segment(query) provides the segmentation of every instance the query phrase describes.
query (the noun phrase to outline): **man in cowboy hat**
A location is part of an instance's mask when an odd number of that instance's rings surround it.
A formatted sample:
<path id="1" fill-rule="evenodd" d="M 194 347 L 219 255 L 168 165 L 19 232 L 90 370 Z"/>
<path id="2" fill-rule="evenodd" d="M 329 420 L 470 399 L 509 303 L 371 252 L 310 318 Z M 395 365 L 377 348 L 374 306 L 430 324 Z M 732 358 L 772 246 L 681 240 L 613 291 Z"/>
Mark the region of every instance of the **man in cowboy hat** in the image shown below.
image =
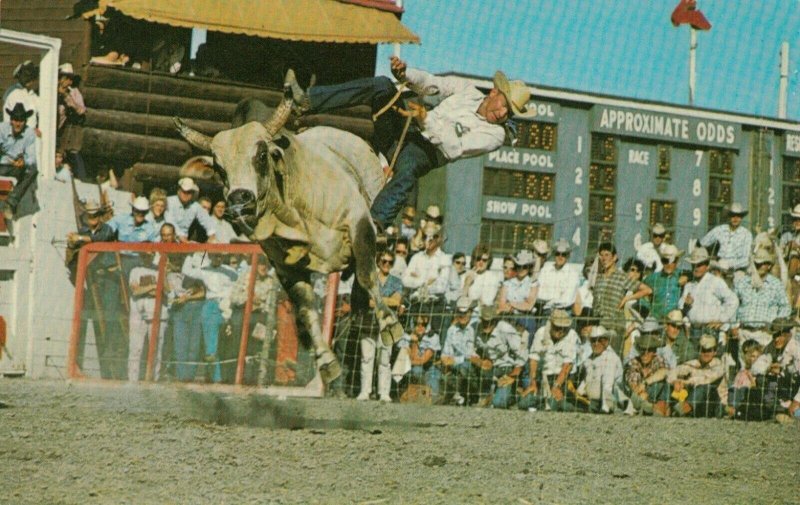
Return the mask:
<path id="1" fill-rule="evenodd" d="M 176 195 L 172 195 L 167 198 L 167 209 L 165 215 L 166 222 L 174 223 L 179 242 L 188 242 L 189 228 L 195 220 L 203 227 L 210 243 L 216 242 L 216 227 L 211 217 L 195 199 L 200 189 L 191 177 L 183 177 L 178 182 L 178 190 Z M 193 162 L 193 157 L 183 165 Z"/>
<path id="2" fill-rule="evenodd" d="M 672 385 L 672 396 L 677 402 L 673 407 L 673 414 L 679 417 L 687 416 L 698 417 L 715 417 L 719 408 L 720 400 L 718 392 L 718 386 L 724 375 L 724 366 L 721 360 L 716 357 L 717 340 L 714 336 L 706 334 L 699 339 L 699 357 L 682 364 L 669 372 L 667 382 Z"/>
<path id="3" fill-rule="evenodd" d="M 684 287 L 682 298 L 679 302 L 679 307 L 687 315 L 692 326 L 692 336 L 697 338 L 704 333 L 711 333 L 727 330 L 729 324 L 735 320 L 735 316 L 739 301 L 735 294 L 727 285 L 723 279 L 708 273 L 710 260 L 707 250 L 703 247 L 695 247 L 687 261 L 693 266 L 693 280 Z"/>
<path id="4" fill-rule="evenodd" d="M 7 123 L 10 118 L 10 112 L 16 104 L 21 103 L 27 111 L 31 111 L 31 115 L 26 118 L 26 121 L 31 130 L 35 130 L 37 126 L 38 122 L 39 98 L 36 92 L 38 87 L 39 69 L 29 59 L 15 68 L 13 75 L 17 82 L 6 90 L 3 96 L 3 101 L 5 113 L 3 118 Z"/>
<path id="5" fill-rule="evenodd" d="M 377 224 L 384 229 L 390 225 L 406 201 L 417 179 L 431 170 L 463 157 L 476 156 L 496 150 L 503 144 L 506 134 L 504 124 L 512 115 L 524 113 L 530 97 L 529 87 L 521 81 L 509 81 L 503 73 L 498 71 L 493 78 L 494 87 L 486 95 L 461 78 L 435 76 L 423 71 L 407 67 L 405 62 L 394 56 L 390 59 L 391 71 L 396 79 L 407 82 L 420 96 L 435 96 L 442 100 L 430 112 L 420 105 L 409 105 L 410 111 L 396 112 L 390 109 L 378 115 L 395 97 L 397 90 L 394 83 L 386 77 L 367 78 L 331 86 L 312 87 L 306 93 L 297 83 L 292 72 L 287 73 L 286 84 L 291 87 L 298 113 L 319 113 L 354 105 L 370 105 L 375 116 L 375 130 L 373 142 L 377 151 L 390 161 L 395 150 L 400 150 L 393 168 L 393 177 L 377 196 L 372 206 L 372 215 Z M 405 122 L 402 116 L 413 115 L 417 120 L 407 133 L 404 146 L 396 146 Z"/>
<path id="6" fill-rule="evenodd" d="M 771 336 L 768 330 L 770 325 L 775 319 L 790 316 L 791 310 L 786 292 L 780 280 L 770 273 L 774 262 L 773 254 L 764 249 L 759 249 L 755 254 L 753 260 L 755 268 L 753 275 L 740 276 L 734 280 L 734 290 L 740 301 L 737 317 L 739 323 L 738 336 L 741 343 L 750 338 L 757 340 L 762 346 L 766 346 L 771 340 Z"/>
<path id="7" fill-rule="evenodd" d="M 678 303 L 681 296 L 681 287 L 679 283 L 679 273 L 676 268 L 683 252 L 671 244 L 663 244 L 659 250 L 659 259 L 660 271 L 653 272 L 644 279 L 645 284 L 651 287 L 653 293 L 649 307 L 651 316 L 658 320 L 665 318 L 668 313 L 678 307 Z"/>
<path id="8" fill-rule="evenodd" d="M 475 353 L 468 359 L 473 367 L 473 372 L 479 376 L 481 394 L 488 393 L 493 381 L 495 386 L 493 395 L 485 396 L 479 405 L 487 407 L 490 401 L 494 408 L 509 408 L 515 399 L 516 385 L 525 363 L 524 351 L 521 347 L 521 336 L 511 324 L 498 318 L 497 310 L 491 305 L 483 305 L 480 310 L 480 321 L 474 347 Z"/>
<path id="9" fill-rule="evenodd" d="M 61 130 L 64 125 L 68 123 L 73 124 L 82 124 L 85 117 L 86 109 L 82 95 L 78 87 L 81 77 L 75 74 L 71 63 L 64 63 L 58 67 L 58 115 L 57 130 Z"/>
<path id="10" fill-rule="evenodd" d="M 580 283 L 579 271 L 568 266 L 571 249 L 569 242 L 564 239 L 560 239 L 553 246 L 552 250 L 553 260 L 545 262 L 538 274 L 539 289 L 536 303 L 537 311 L 541 314 L 557 309 L 561 309 L 572 312 Z"/>
<path id="11" fill-rule="evenodd" d="M 657 352 L 661 345 L 660 335 L 644 333 L 634 342 L 637 353 L 625 366 L 624 377 L 624 385 L 634 410 L 648 415 L 669 416 L 668 404 L 669 396 L 669 389 L 666 379 L 669 369 L 664 359 Z"/>
<path id="12" fill-rule="evenodd" d="M 791 209 L 789 213 L 792 219 L 792 229 L 783 233 L 780 238 L 780 244 L 784 249 L 785 254 L 788 256 L 791 250 L 795 250 L 800 249 L 800 204 L 797 204 Z"/>
<path id="13" fill-rule="evenodd" d="M 719 249 L 717 255 L 722 266 L 736 270 L 746 269 L 749 265 L 750 252 L 752 248 L 753 237 L 750 231 L 741 226 L 742 220 L 749 212 L 739 203 L 733 203 L 725 210 L 730 223 L 719 225 L 710 230 L 700 241 L 700 245 L 706 248 L 718 243 Z"/>
<path id="14" fill-rule="evenodd" d="M 0 176 L 10 176 L 16 178 L 17 182 L 5 202 L 0 202 L 0 208 L 6 219 L 11 219 L 16 212 L 17 206 L 28 189 L 35 179 L 37 174 L 35 136 L 33 129 L 28 126 L 26 122 L 33 114 L 33 110 L 27 110 L 22 103 L 16 103 L 12 109 L 4 110 L 10 119 L 0 123 Z"/>
<path id="15" fill-rule="evenodd" d="M 653 271 L 660 272 L 662 268 L 660 260 L 660 248 L 665 244 L 666 229 L 662 223 L 656 223 L 651 230 L 651 241 L 644 243 L 636 249 L 636 258 L 643 262 L 647 271 Z"/>
<path id="16" fill-rule="evenodd" d="M 123 242 L 156 242 L 159 238 L 159 234 L 153 223 L 147 220 L 146 217 L 150 209 L 149 200 L 143 196 L 138 196 L 131 203 L 131 213 L 125 214 L 118 214 L 108 223 L 112 230 L 116 232 L 118 241 Z"/>

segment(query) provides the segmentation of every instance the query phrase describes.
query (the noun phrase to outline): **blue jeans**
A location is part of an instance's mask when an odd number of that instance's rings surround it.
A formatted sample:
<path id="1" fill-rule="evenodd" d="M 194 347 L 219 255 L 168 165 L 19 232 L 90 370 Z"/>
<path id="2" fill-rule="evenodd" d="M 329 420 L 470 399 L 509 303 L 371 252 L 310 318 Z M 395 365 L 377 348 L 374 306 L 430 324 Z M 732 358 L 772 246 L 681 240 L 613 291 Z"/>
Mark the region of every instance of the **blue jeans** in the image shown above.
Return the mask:
<path id="1" fill-rule="evenodd" d="M 201 314 L 204 344 L 204 347 L 206 356 L 211 356 L 216 357 L 219 340 L 219 332 L 224 320 L 217 300 L 209 299 L 204 303 Z M 212 381 L 216 383 L 221 381 L 221 370 L 219 362 L 216 358 L 212 364 Z"/>
<path id="2" fill-rule="evenodd" d="M 516 400 L 516 387 L 517 381 L 515 380 L 512 384 L 505 386 L 497 386 L 492 397 L 492 404 L 494 408 L 503 409 L 509 408 Z M 512 372 L 514 367 L 494 367 L 492 372 L 494 377 L 499 379 L 499 378 Z"/>
<path id="3" fill-rule="evenodd" d="M 391 162 L 393 149 L 400 149 L 394 168 L 392 178 L 379 193 L 373 202 L 371 212 L 374 220 L 384 228 L 391 225 L 401 208 L 405 205 L 417 179 L 427 174 L 430 170 L 447 163 L 436 148 L 417 131 L 409 129 L 404 146 L 396 146 L 405 122 L 403 117 L 389 109 L 374 121 L 373 145 L 377 151 L 383 153 L 387 160 Z M 385 77 L 359 79 L 335 85 L 312 87 L 309 92 L 312 113 L 320 113 L 357 105 L 369 105 L 374 114 L 386 105 L 396 93 L 396 89 L 391 80 Z"/>
<path id="4" fill-rule="evenodd" d="M 174 358 L 177 363 L 175 368 L 176 378 L 180 381 L 192 381 L 196 373 L 196 365 L 188 362 L 196 362 L 200 356 L 200 346 L 202 331 L 201 313 L 204 303 L 200 300 L 186 302 L 181 305 L 173 305 L 170 310 L 170 314 L 174 326 L 173 333 Z"/>
<path id="5" fill-rule="evenodd" d="M 36 179 L 38 172 L 35 165 L 24 165 L 21 169 L 11 165 L 2 164 L 0 167 L 0 176 L 9 176 L 17 178 L 17 183 L 9 194 L 6 201 L 13 209 L 15 209 L 29 188 Z"/>
<path id="6" fill-rule="evenodd" d="M 431 388 L 431 397 L 434 402 L 438 400 L 440 393 L 441 373 L 439 369 L 434 366 L 432 366 L 427 369 L 419 365 L 413 365 L 410 371 L 409 377 L 412 383 L 423 383 L 427 385 Z"/>

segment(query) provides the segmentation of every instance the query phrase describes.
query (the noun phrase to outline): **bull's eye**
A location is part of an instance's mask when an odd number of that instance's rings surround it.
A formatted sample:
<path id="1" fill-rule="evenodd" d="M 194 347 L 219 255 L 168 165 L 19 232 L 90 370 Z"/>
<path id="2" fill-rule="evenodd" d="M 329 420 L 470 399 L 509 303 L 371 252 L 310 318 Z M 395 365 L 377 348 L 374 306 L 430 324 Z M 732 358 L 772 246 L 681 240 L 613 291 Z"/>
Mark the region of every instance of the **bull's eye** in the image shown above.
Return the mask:
<path id="1" fill-rule="evenodd" d="M 266 174 L 268 168 L 269 162 L 269 151 L 266 143 L 262 142 L 258 144 L 258 149 L 255 156 L 253 161 L 256 169 L 258 173 L 262 176 Z"/>

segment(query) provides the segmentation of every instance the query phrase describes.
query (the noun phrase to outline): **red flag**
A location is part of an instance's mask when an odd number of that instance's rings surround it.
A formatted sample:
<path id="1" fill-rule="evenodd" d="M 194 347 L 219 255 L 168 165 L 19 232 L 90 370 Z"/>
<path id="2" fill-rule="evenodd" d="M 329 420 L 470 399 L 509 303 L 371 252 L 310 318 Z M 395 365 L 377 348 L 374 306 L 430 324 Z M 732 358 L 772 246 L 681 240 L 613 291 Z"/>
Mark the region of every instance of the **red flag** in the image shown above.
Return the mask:
<path id="1" fill-rule="evenodd" d="M 682 24 L 689 24 L 694 28 L 700 30 L 711 30 L 711 24 L 705 17 L 700 10 L 697 9 L 696 0 L 680 0 L 680 2 L 671 14 L 671 23 L 676 27 Z"/>

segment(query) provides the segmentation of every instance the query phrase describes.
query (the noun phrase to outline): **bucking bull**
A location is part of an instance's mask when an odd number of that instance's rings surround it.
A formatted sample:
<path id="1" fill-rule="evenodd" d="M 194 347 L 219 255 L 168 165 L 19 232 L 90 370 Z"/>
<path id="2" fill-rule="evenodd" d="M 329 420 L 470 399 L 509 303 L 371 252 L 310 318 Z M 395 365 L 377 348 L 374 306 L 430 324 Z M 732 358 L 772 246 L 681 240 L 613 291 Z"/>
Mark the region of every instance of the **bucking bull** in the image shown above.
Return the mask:
<path id="1" fill-rule="evenodd" d="M 402 337 L 402 327 L 393 311 L 383 301 L 377 284 L 376 255 L 376 231 L 370 216 L 369 207 L 386 180 L 379 158 L 367 143 L 353 134 L 329 127 L 318 126 L 294 135 L 283 128 L 291 112 L 292 104 L 291 88 L 286 88 L 283 99 L 271 118 L 264 103 L 254 99 L 245 100 L 237 107 L 230 130 L 221 131 L 212 138 L 190 128 L 178 118 L 173 119 L 181 135 L 193 146 L 212 155 L 208 165 L 193 164 L 182 176 L 210 179 L 216 174 L 221 179 L 228 206 L 226 218 L 261 246 L 276 269 L 280 281 L 295 307 L 299 324 L 310 336 L 314 347 L 317 367 L 324 382 L 329 383 L 341 374 L 339 362 L 322 335 L 319 315 L 314 308 L 314 295 L 310 279 L 312 270 L 324 274 L 352 269 L 358 282 L 369 294 L 374 303 L 382 339 L 388 346 Z"/>

